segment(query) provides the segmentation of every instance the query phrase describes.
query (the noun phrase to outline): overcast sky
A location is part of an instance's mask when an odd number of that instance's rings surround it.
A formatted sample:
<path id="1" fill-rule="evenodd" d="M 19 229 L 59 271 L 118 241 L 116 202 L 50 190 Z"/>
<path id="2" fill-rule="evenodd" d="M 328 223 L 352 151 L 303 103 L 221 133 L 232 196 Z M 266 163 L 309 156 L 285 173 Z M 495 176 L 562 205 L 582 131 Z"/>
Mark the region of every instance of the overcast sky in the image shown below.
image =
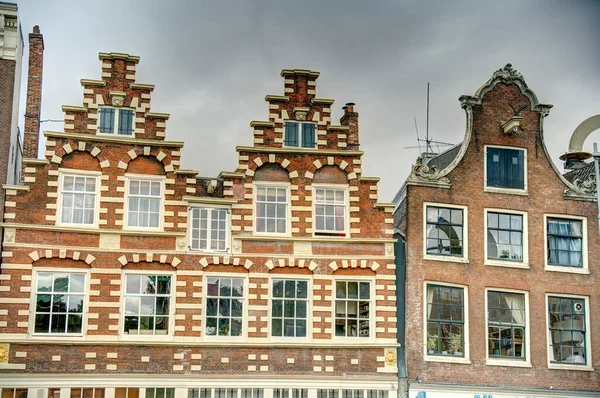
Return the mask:
<path id="1" fill-rule="evenodd" d="M 39 25 L 45 41 L 42 119 L 62 119 L 61 104 L 82 105 L 81 78 L 100 79 L 98 52 L 121 52 L 141 56 L 137 71 L 137 82 L 157 85 L 152 97 L 152 111 L 170 113 L 166 139 L 186 141 L 181 166 L 198 170 L 201 176 L 215 176 L 220 172 L 236 169 L 235 145 L 252 145 L 251 120 L 266 120 L 268 112 L 265 94 L 283 94 L 283 79 L 278 75 L 283 68 L 304 68 L 322 72 L 317 82 L 317 97 L 335 98 L 332 121 L 337 124 L 345 102 L 355 102 L 360 116 L 361 149 L 365 151 L 363 159 L 363 176 L 381 176 L 379 201 L 390 201 L 408 174 L 420 151 L 404 147 L 417 145 L 413 117 L 417 117 L 420 133 L 425 133 L 427 81 L 431 83 L 430 134 L 436 140 L 460 143 L 465 133 L 465 115 L 457 99 L 462 94 L 472 95 L 495 71 L 510 62 L 524 77 L 541 102 L 555 105 L 545 123 L 545 139 L 554 161 L 562 167 L 557 157 L 566 151 L 572 131 L 585 119 L 600 112 L 600 1 L 364 1 L 283 1 L 125 1 L 42 1 L 24 0 L 18 2 L 25 41 L 34 24 Z M 62 123 L 44 123 L 41 129 L 62 131 Z M 600 139 L 599 130 L 586 141 L 586 148 Z"/>

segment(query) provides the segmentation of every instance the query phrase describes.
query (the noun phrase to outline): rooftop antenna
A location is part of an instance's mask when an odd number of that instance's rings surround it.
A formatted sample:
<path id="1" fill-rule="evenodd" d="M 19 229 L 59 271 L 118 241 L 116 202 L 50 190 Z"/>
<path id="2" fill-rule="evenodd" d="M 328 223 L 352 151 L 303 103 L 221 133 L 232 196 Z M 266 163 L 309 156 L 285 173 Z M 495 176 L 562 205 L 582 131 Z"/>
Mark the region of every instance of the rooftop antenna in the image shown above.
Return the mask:
<path id="1" fill-rule="evenodd" d="M 451 143 L 433 140 L 429 138 L 429 118 L 430 98 L 429 81 L 427 84 L 427 95 L 426 118 L 426 139 L 420 139 L 417 124 L 416 117 L 414 117 L 415 129 L 417 134 L 417 138 L 418 146 L 408 146 L 404 149 L 414 149 L 418 148 L 421 153 L 421 147 L 420 143 L 423 142 L 426 144 L 425 153 L 430 155 L 440 153 L 440 145 L 445 146 L 455 146 Z M 437 145 L 437 152 L 433 152 L 432 143 Z"/>

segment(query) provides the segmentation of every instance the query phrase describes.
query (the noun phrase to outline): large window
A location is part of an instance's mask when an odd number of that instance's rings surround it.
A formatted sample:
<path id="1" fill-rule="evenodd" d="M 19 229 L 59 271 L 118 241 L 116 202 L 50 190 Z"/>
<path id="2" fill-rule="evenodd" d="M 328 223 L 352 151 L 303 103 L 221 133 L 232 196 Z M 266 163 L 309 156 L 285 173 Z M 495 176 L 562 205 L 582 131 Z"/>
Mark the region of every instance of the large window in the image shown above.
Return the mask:
<path id="1" fill-rule="evenodd" d="M 351 389 L 344 389 L 340 390 L 336 389 L 317 389 L 317 398 L 382 398 L 386 398 L 388 394 L 386 390 L 373 390 Z"/>
<path id="2" fill-rule="evenodd" d="M 133 335 L 167 335 L 169 332 L 169 321 L 171 298 L 171 276 L 167 275 L 150 275 L 128 274 L 125 277 L 126 281 L 125 294 L 125 303 L 124 334 Z"/>
<path id="3" fill-rule="evenodd" d="M 523 215 L 517 214 L 509 214 L 493 212 L 487 212 L 487 258 L 497 260 L 522 262 L 524 257 L 523 232 L 524 226 L 523 219 Z"/>
<path id="4" fill-rule="evenodd" d="M 284 145 L 289 147 L 316 148 L 316 126 L 314 123 L 302 122 L 289 122 L 285 122 L 284 133 Z"/>
<path id="5" fill-rule="evenodd" d="M 2 398 L 27 398 L 28 396 L 28 389 L 26 388 L 9 388 L 6 387 L 2 388 Z"/>
<path id="6" fill-rule="evenodd" d="M 137 228 L 151 228 L 155 229 L 160 227 L 161 209 L 161 187 L 162 181 L 128 179 L 128 203 L 127 226 Z"/>
<path id="7" fill-rule="evenodd" d="M 336 291 L 335 296 L 335 335 L 341 337 L 370 337 L 370 329 L 371 301 L 370 282 L 366 281 L 336 281 L 335 287 Z"/>
<path id="8" fill-rule="evenodd" d="M 174 398 L 175 396 L 175 388 L 146 388 L 146 398 Z"/>
<path id="9" fill-rule="evenodd" d="M 103 134 L 114 134 L 131 136 L 133 134 L 134 120 L 135 115 L 133 109 L 127 108 L 99 107 L 99 120 L 98 131 Z"/>
<path id="10" fill-rule="evenodd" d="M 228 210 L 223 208 L 191 208 L 191 250 L 214 251 L 226 251 L 228 238 Z"/>
<path id="11" fill-rule="evenodd" d="M 556 218 L 547 218 L 547 264 L 551 265 L 582 268 L 583 266 L 583 221 L 570 219 Z"/>
<path id="12" fill-rule="evenodd" d="M 264 398 L 264 389 L 260 388 L 240 388 L 242 389 L 234 388 L 190 388 L 188 391 L 188 398 L 260 398 Z"/>
<path id="13" fill-rule="evenodd" d="M 285 187 L 274 187 L 256 186 L 256 231 L 262 233 L 283 234 L 287 234 L 288 204 L 288 189 Z"/>
<path id="14" fill-rule="evenodd" d="M 104 388 L 70 388 L 70 398 L 104 398 L 105 394 Z"/>
<path id="15" fill-rule="evenodd" d="M 584 298 L 548 296 L 548 312 L 550 339 L 550 358 L 551 362 L 562 364 L 585 365 L 589 363 L 587 355 L 586 316 L 586 304 Z"/>
<path id="16" fill-rule="evenodd" d="M 207 277 L 206 304 L 206 322 L 205 333 L 209 336 L 242 336 L 243 329 L 244 297 L 244 279 L 240 278 Z"/>
<path id="17" fill-rule="evenodd" d="M 308 281 L 304 280 L 288 280 L 274 279 L 272 282 L 272 288 L 271 335 L 277 337 L 307 337 L 308 292 Z"/>
<path id="18" fill-rule="evenodd" d="M 34 330 L 35 333 L 82 334 L 83 317 L 85 300 L 85 275 L 76 273 L 38 272 L 36 279 L 35 323 Z"/>
<path id="19" fill-rule="evenodd" d="M 526 354 L 525 346 L 526 342 L 526 312 L 525 295 L 521 293 L 495 291 L 489 290 L 487 294 L 488 320 L 488 352 L 490 357 L 516 359 L 526 359 Z"/>
<path id="20" fill-rule="evenodd" d="M 522 149 L 513 149 L 487 146 L 486 149 L 486 169 L 487 173 L 486 178 L 486 187 L 517 189 L 521 190 L 525 189 L 525 151 Z"/>
<path id="21" fill-rule="evenodd" d="M 97 189 L 97 177 L 91 176 L 63 175 L 62 180 L 60 222 L 61 224 L 93 225 L 96 223 L 95 216 Z"/>
<path id="22" fill-rule="evenodd" d="M 346 228 L 346 189 L 315 188 L 315 234 L 320 235 L 335 235 L 344 236 Z"/>
<path id="23" fill-rule="evenodd" d="M 289 389 L 285 388 L 287 389 L 274 389 L 273 392 L 273 398 L 308 398 L 308 390 L 306 389 Z"/>
<path id="24" fill-rule="evenodd" d="M 115 388 L 115 398 L 138 398 L 139 396 L 139 389 L 137 388 Z"/>
<path id="25" fill-rule="evenodd" d="M 464 252 L 463 248 L 464 218 L 462 209 L 433 206 L 426 206 L 426 253 L 430 255 L 438 255 L 463 257 Z"/>
<path id="26" fill-rule="evenodd" d="M 427 351 L 428 355 L 449 355 L 463 357 L 465 356 L 464 313 L 464 289 L 456 287 L 433 285 L 427 285 Z"/>

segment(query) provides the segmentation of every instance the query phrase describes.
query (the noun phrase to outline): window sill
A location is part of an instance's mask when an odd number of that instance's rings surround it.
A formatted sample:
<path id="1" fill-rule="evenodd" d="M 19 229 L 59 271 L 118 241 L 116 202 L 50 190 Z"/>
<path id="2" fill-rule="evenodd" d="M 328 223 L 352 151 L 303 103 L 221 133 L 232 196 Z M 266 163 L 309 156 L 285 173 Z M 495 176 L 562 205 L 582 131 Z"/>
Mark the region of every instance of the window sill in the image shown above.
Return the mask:
<path id="1" fill-rule="evenodd" d="M 469 358 L 463 357 L 449 356 L 451 355 L 445 356 L 435 356 L 427 355 L 427 353 L 424 357 L 424 361 L 427 362 L 449 363 L 464 364 L 471 364 L 471 362 Z"/>
<path id="2" fill-rule="evenodd" d="M 121 334 L 120 338 L 122 342 L 123 341 L 142 341 L 146 340 L 157 341 L 173 341 L 175 336 L 171 335 L 159 335 L 145 334 L 133 335 Z"/>
<path id="3" fill-rule="evenodd" d="M 505 267 L 509 268 L 526 269 L 530 269 L 530 267 L 528 263 L 524 263 L 507 261 L 488 259 L 484 260 L 484 265 L 496 267 Z"/>
<path id="4" fill-rule="evenodd" d="M 492 193 L 496 193 L 507 194 L 525 196 L 529 196 L 527 190 L 515 189 L 506 188 L 492 187 L 487 187 L 487 185 L 484 189 L 484 192 Z"/>
<path id="5" fill-rule="evenodd" d="M 556 272 L 567 273 L 578 274 L 589 275 L 590 273 L 588 269 L 583 268 L 579 268 L 564 266 L 558 266 L 546 265 L 544 269 L 545 271 Z"/>
<path id="6" fill-rule="evenodd" d="M 590 365 L 583 365 L 567 364 L 549 363 L 548 365 L 548 369 L 561 370 L 569 370 L 584 371 L 593 372 L 594 368 Z"/>
<path id="7" fill-rule="evenodd" d="M 437 261 L 450 262 L 468 264 L 469 262 L 468 258 L 461 257 L 445 256 L 438 256 L 425 254 L 423 257 L 424 260 Z"/>
<path id="8" fill-rule="evenodd" d="M 120 134 L 115 132 L 113 133 L 103 133 L 97 130 L 96 135 L 100 136 L 119 137 L 126 137 L 130 138 L 134 137 L 133 131 L 132 134 Z"/>
<path id="9" fill-rule="evenodd" d="M 86 338 L 85 334 L 81 333 L 72 333 L 74 334 L 66 333 L 32 333 L 30 336 L 31 339 L 42 339 L 57 340 L 61 340 L 67 338 L 77 339 L 80 340 Z"/>
<path id="10" fill-rule="evenodd" d="M 486 363 L 486 365 L 491 366 L 497 366 L 516 367 L 531 368 L 532 366 L 530 362 L 528 361 L 524 361 L 516 359 L 497 359 L 487 358 Z"/>
<path id="11" fill-rule="evenodd" d="M 77 224 L 61 223 L 57 222 L 55 225 L 58 227 L 70 228 L 79 229 L 100 229 L 98 224 Z"/>

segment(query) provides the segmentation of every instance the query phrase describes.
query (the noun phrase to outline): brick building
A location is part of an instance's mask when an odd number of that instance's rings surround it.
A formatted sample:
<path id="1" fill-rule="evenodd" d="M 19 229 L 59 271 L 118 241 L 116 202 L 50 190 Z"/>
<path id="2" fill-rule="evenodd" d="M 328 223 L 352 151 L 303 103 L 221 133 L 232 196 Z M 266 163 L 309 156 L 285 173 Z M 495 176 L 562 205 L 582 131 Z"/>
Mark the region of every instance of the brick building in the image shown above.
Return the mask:
<path id="1" fill-rule="evenodd" d="M 23 40 L 17 4 L 0 2 L 0 161 L 0 184 L 14 184 L 19 182 L 21 171 L 21 146 L 18 125 L 23 47 Z M 4 206 L 0 205 L 0 215 L 2 214 Z M 4 196 L 4 191 L 0 188 L 0 196 Z"/>
<path id="2" fill-rule="evenodd" d="M 438 155 L 420 158 L 395 199 L 395 228 L 406 247 L 406 370 L 410 397 L 483 397 L 591 397 L 600 394 L 600 381 L 597 370 L 600 366 L 600 302 L 598 258 L 599 247 L 595 176 L 587 172 L 590 182 L 563 177 L 549 156 L 544 142 L 543 123 L 552 106 L 540 103 L 519 72 L 508 65 L 497 71 L 473 96 L 467 95 L 458 98 L 466 114 L 466 133 L 463 142 Z M 397 262 L 404 268 L 402 257 Z"/>
<path id="3" fill-rule="evenodd" d="M 136 83 L 138 57 L 119 53 L 100 53 L 101 80 L 82 79 L 84 106 L 64 106 L 64 132 L 46 131 L 45 159 L 26 159 L 24 184 L 6 189 L 12 211 L 4 217 L 3 263 L 0 278 L 0 386 L 5 398 L 27 395 L 31 397 L 182 398 L 390 398 L 396 395 L 396 300 L 392 204 L 378 203 L 377 178 L 363 176 L 358 133 L 358 114 L 351 103 L 346 106 L 339 125 L 331 124 L 331 100 L 316 97 L 317 71 L 283 70 L 284 95 L 267 95 L 268 119 L 251 122 L 253 146 L 238 146 L 238 168 L 214 178 L 200 178 L 197 171 L 180 169 L 182 142 L 166 140 L 167 114 L 150 111 L 153 85 Z M 29 136 L 26 145 L 37 146 L 37 136 Z"/>

